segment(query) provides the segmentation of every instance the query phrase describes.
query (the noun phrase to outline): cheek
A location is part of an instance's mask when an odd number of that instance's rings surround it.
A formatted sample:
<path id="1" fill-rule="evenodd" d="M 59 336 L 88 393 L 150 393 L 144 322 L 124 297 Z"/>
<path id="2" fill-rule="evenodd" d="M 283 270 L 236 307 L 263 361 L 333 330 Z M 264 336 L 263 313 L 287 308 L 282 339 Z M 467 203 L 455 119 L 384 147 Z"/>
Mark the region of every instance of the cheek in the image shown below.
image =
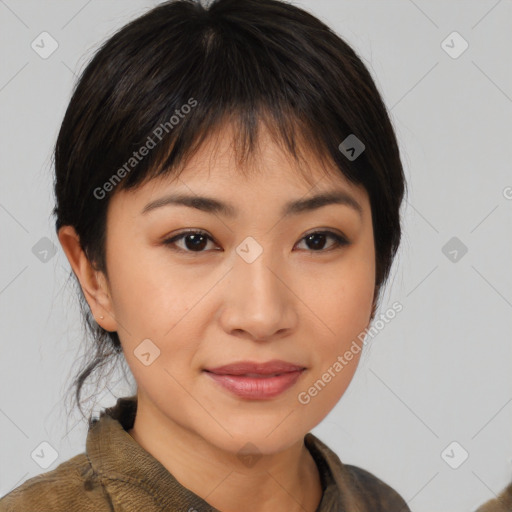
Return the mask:
<path id="1" fill-rule="evenodd" d="M 342 288 L 342 294 L 340 298 L 342 302 L 340 311 L 347 312 L 343 316 L 343 320 L 355 327 L 358 326 L 364 330 L 368 323 L 374 298 L 375 286 L 375 255 L 373 243 L 373 239 L 368 235 L 365 239 L 365 243 L 360 245 L 357 251 L 353 252 L 345 268 L 341 284 Z"/>
<path id="2" fill-rule="evenodd" d="M 336 310 L 332 311 L 335 332 L 343 332 L 350 338 L 356 338 L 358 334 L 366 328 L 370 318 L 374 294 L 374 280 L 368 278 L 368 274 L 364 272 L 358 273 L 354 271 L 346 281 L 342 285 L 338 292 L 337 299 L 332 301 Z"/>
<path id="3" fill-rule="evenodd" d="M 347 388 L 355 373 L 363 350 L 364 333 L 369 323 L 374 296 L 375 280 L 372 244 L 352 253 L 345 259 L 341 258 L 339 264 L 334 266 L 330 278 L 322 281 L 322 293 L 316 296 L 312 308 L 319 318 L 314 322 L 319 327 L 315 334 L 315 369 L 309 381 L 313 383 L 318 382 L 323 398 L 317 401 L 315 407 L 325 411 L 334 406 Z"/>
<path id="4" fill-rule="evenodd" d="M 317 419 L 325 417 L 338 402 L 347 389 L 356 372 L 363 349 L 364 332 L 368 325 L 372 305 L 374 283 L 366 277 L 364 272 L 360 275 L 356 272 L 352 272 L 348 280 L 331 282 L 324 295 L 324 302 L 315 303 L 315 310 L 320 311 L 321 325 L 314 333 L 315 345 L 312 371 L 304 386 L 299 391 L 303 393 L 298 396 L 299 403 L 309 411 L 308 417 Z M 313 425 L 307 424 L 308 429 Z M 313 322 L 318 325 L 318 321 Z"/>
<path id="5" fill-rule="evenodd" d="M 374 298 L 375 284 L 375 273 L 372 255 L 368 256 L 362 250 L 351 254 L 346 258 L 341 258 L 339 264 L 333 266 L 328 275 L 316 276 L 318 280 L 315 285 L 314 280 L 303 283 L 305 294 L 307 289 L 316 288 L 316 292 L 310 295 L 311 308 L 317 315 L 320 322 L 324 324 L 322 330 L 325 334 L 324 339 L 337 340 L 338 347 L 357 335 L 367 327 L 370 317 Z"/>
<path id="6" fill-rule="evenodd" d="M 112 303 L 114 314 L 121 330 L 125 331 L 125 338 L 133 339 L 133 342 L 146 338 L 160 339 L 173 328 L 180 318 L 184 316 L 194 301 L 195 293 L 188 280 L 169 264 L 157 250 L 135 250 L 135 244 L 131 251 L 118 246 L 116 252 L 111 255 L 110 276 Z"/>

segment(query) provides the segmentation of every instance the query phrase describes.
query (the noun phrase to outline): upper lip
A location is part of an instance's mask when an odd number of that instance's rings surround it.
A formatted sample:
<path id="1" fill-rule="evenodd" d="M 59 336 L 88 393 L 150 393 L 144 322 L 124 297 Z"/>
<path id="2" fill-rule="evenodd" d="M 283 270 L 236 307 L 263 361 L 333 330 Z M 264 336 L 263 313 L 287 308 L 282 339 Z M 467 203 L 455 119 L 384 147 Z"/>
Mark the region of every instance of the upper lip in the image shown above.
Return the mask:
<path id="1" fill-rule="evenodd" d="M 261 375 L 285 373 L 297 371 L 305 369 L 305 367 L 300 365 L 295 364 L 280 360 L 273 360 L 262 363 L 249 361 L 242 361 L 221 366 L 213 368 L 205 368 L 206 371 L 220 375 L 234 375 L 257 374 Z"/>

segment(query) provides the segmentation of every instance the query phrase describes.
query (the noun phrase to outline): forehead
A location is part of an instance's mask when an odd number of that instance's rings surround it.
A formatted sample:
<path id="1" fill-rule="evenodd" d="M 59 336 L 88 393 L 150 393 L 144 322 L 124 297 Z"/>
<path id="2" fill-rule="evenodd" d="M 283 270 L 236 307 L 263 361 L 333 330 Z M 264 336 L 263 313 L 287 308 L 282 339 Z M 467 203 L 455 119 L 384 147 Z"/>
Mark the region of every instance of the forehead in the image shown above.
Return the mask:
<path id="1" fill-rule="evenodd" d="M 287 199 L 312 196 L 325 192 L 341 191 L 354 198 L 363 208 L 368 201 L 366 189 L 349 181 L 336 166 L 326 158 L 322 159 L 305 144 L 298 148 L 298 160 L 284 148 L 282 144 L 276 141 L 264 124 L 260 125 L 253 150 L 244 154 L 244 158 L 240 160 L 240 152 L 236 146 L 235 127 L 231 124 L 225 124 L 207 138 L 196 151 L 185 160 L 183 165 L 176 170 L 149 180 L 138 188 L 116 194 L 112 199 L 117 202 L 125 196 L 133 196 L 137 203 L 150 201 L 165 193 L 174 191 L 191 195 L 207 195 L 222 198 L 227 202 L 244 204 L 244 197 L 258 195 L 262 200 L 269 201 L 283 197 Z"/>

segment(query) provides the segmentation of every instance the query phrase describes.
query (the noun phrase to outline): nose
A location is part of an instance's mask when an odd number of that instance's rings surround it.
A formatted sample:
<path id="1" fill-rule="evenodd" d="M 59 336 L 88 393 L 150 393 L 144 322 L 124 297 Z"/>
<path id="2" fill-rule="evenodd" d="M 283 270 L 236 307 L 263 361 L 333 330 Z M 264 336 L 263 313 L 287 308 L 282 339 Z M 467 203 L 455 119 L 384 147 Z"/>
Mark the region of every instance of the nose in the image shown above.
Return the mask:
<path id="1" fill-rule="evenodd" d="M 224 284 L 223 293 L 222 311 L 220 319 L 225 332 L 233 335 L 244 336 L 256 340 L 263 341 L 281 337 L 293 330 L 297 322 L 297 316 L 296 311 L 297 299 L 291 290 L 290 276 L 286 275 L 282 265 L 270 260 L 264 250 L 254 261 L 248 262 L 242 257 L 237 256 L 234 260 L 234 264 Z"/>

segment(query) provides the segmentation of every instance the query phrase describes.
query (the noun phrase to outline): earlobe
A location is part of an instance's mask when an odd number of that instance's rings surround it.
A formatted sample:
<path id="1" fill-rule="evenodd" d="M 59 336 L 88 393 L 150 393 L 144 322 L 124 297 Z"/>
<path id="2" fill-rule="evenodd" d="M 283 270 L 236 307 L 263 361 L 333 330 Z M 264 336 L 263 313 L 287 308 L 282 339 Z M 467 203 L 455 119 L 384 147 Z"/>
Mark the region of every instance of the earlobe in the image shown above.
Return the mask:
<path id="1" fill-rule="evenodd" d="M 78 279 L 83 292 L 93 315 L 99 325 L 104 329 L 108 331 L 117 331 L 117 325 L 113 312 L 112 304 L 107 282 L 103 273 L 94 268 L 82 249 L 79 241 L 79 237 L 72 226 L 62 226 L 58 232 L 58 238 L 74 273 Z"/>

